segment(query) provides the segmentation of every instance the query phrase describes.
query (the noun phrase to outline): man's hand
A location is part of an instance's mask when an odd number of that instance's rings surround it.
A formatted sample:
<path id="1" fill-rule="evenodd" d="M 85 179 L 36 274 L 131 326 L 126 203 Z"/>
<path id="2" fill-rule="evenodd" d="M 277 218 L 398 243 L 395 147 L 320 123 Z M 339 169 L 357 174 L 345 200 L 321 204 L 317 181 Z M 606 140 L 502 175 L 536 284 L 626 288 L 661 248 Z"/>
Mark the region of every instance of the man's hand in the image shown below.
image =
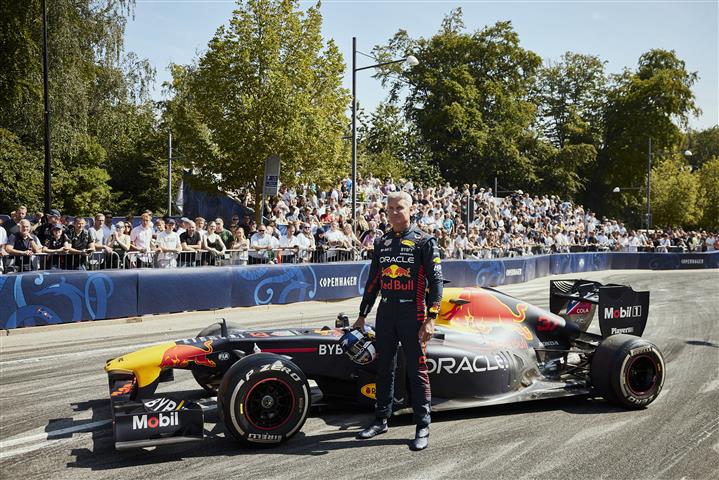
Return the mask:
<path id="1" fill-rule="evenodd" d="M 424 321 L 418 333 L 418 338 L 421 343 L 425 343 L 431 339 L 434 333 L 434 319 L 429 318 Z"/>
<path id="2" fill-rule="evenodd" d="M 363 332 L 365 325 L 365 317 L 363 316 L 358 316 L 357 320 L 356 321 L 352 326 L 352 328 L 362 330 Z"/>

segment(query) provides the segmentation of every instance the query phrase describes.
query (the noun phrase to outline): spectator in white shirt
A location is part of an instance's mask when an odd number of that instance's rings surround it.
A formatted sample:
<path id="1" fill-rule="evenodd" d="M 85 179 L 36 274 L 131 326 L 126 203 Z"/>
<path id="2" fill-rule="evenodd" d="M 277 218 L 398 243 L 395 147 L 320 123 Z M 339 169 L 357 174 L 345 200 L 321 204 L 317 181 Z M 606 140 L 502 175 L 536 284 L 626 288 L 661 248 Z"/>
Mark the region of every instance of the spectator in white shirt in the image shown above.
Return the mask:
<path id="1" fill-rule="evenodd" d="M 272 236 L 267 234 L 267 226 L 260 224 L 256 232 L 250 239 L 249 264 L 259 264 L 270 262 L 269 253 L 272 249 Z"/>
<path id="2" fill-rule="evenodd" d="M 179 235 L 174 231 L 175 221 L 171 219 L 166 222 L 159 220 L 156 223 L 157 230 L 161 232 L 157 234 L 156 246 L 157 248 L 157 264 L 158 268 L 175 268 L 177 265 L 177 256 L 182 251 L 182 247 Z"/>
<path id="3" fill-rule="evenodd" d="M 287 227 L 286 234 L 281 236 L 279 240 L 280 256 L 282 263 L 297 263 L 297 253 L 299 250 L 299 244 L 294 233 L 296 232 L 294 224 L 288 224 Z"/>
<path id="4" fill-rule="evenodd" d="M 306 223 L 302 225 L 302 231 L 296 236 L 295 241 L 299 249 L 298 254 L 302 262 L 310 262 L 312 254 L 315 250 L 315 241 L 310 224 Z"/>
<path id="5" fill-rule="evenodd" d="M 141 224 L 133 228 L 130 234 L 131 246 L 131 251 L 142 252 L 137 257 L 139 267 L 147 266 L 151 266 L 152 261 L 150 252 L 152 251 L 153 231 L 151 217 L 149 213 L 143 213 L 141 216 Z"/>

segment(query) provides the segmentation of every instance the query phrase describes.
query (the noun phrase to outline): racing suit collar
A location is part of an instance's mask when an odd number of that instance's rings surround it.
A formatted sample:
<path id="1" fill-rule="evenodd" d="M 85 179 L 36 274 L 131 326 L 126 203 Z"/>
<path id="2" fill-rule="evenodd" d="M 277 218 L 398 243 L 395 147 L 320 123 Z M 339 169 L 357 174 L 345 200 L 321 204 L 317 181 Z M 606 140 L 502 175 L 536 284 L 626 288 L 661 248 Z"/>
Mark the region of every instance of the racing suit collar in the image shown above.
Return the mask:
<path id="1" fill-rule="evenodd" d="M 405 235 L 411 228 L 412 230 L 413 225 L 410 223 L 406 228 L 399 232 L 394 229 L 394 226 L 391 231 L 392 231 L 393 236 L 397 237 L 401 237 Z"/>

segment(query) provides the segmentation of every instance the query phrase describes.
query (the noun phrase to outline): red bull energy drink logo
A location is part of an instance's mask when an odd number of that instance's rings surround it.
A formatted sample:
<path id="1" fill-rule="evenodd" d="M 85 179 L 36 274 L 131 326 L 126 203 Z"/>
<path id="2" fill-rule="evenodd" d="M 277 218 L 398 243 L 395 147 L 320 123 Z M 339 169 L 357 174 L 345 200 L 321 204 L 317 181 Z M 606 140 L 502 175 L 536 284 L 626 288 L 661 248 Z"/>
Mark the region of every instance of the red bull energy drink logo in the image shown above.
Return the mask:
<path id="1" fill-rule="evenodd" d="M 395 264 L 393 264 L 388 267 L 382 269 L 382 278 L 381 287 L 383 290 L 398 291 L 412 291 L 414 288 L 414 282 L 411 278 L 411 273 L 409 269 L 401 267 Z"/>
<path id="2" fill-rule="evenodd" d="M 387 277 L 392 279 L 396 279 L 402 277 L 411 278 L 411 273 L 409 269 L 401 267 L 395 264 L 393 264 L 383 269 L 382 270 L 382 276 Z"/>
<path id="3" fill-rule="evenodd" d="M 215 367 L 217 363 L 208 359 L 207 355 L 213 353 L 212 340 L 208 340 L 200 344 L 206 348 L 195 345 L 187 344 L 177 344 L 169 348 L 163 353 L 161 367 L 186 368 L 191 361 L 197 365 L 209 367 Z"/>

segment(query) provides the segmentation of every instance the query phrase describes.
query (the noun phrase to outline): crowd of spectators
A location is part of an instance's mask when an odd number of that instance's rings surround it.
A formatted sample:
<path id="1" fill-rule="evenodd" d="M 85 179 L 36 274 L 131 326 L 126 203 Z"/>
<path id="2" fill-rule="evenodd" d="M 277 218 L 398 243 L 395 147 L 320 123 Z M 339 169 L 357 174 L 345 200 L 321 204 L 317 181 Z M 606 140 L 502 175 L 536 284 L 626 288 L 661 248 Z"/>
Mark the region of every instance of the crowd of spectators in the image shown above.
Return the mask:
<path id="1" fill-rule="evenodd" d="M 376 239 L 390 228 L 384 209 L 384 198 L 392 191 L 405 190 L 413 197 L 413 220 L 419 227 L 437 238 L 442 258 L 479 259 L 561 252 L 594 251 L 617 251 L 628 252 L 713 251 L 719 248 L 718 233 L 678 229 L 635 230 L 614 219 L 600 218 L 593 212 L 554 195 L 534 195 L 515 190 L 504 197 L 495 196 L 490 188 L 479 188 L 475 185 L 421 187 L 410 181 L 381 180 L 370 177 L 359 182 L 356 226 L 352 225 L 350 193 L 351 179 L 340 180 L 334 188 L 324 191 L 311 186 L 281 187 L 278 195 L 266 200 L 262 206 L 263 220 L 258 226 L 249 215 L 233 215 L 226 227 L 224 219 L 153 218 L 151 211 L 143 212 L 136 226 L 134 216 L 118 220 L 107 214 L 96 214 L 87 227 L 84 217 L 65 217 L 57 210 L 27 218 L 27 208 L 20 205 L 0 227 L 0 270 L 11 271 L 58 268 L 76 269 L 93 268 L 169 267 L 200 265 L 321 262 L 364 259 L 370 256 Z M 254 207 L 251 195 L 239 191 L 239 198 L 247 209 Z"/>

